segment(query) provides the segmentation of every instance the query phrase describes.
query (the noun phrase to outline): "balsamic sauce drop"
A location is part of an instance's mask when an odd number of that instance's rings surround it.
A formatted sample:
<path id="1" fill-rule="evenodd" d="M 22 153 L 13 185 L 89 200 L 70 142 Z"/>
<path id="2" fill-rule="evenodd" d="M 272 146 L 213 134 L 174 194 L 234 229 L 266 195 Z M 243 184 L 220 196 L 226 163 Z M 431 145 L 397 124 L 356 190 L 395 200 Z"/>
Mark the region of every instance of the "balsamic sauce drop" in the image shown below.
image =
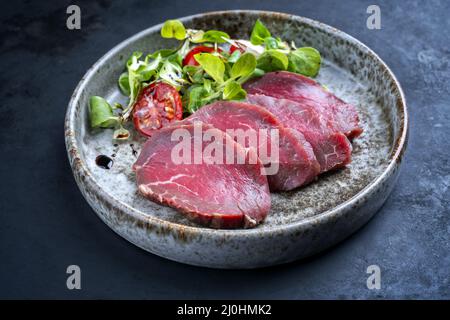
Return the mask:
<path id="1" fill-rule="evenodd" d="M 104 169 L 110 170 L 113 165 L 114 161 L 109 157 L 105 155 L 100 155 L 98 156 L 97 156 L 95 161 L 97 165 L 98 166 Z"/>

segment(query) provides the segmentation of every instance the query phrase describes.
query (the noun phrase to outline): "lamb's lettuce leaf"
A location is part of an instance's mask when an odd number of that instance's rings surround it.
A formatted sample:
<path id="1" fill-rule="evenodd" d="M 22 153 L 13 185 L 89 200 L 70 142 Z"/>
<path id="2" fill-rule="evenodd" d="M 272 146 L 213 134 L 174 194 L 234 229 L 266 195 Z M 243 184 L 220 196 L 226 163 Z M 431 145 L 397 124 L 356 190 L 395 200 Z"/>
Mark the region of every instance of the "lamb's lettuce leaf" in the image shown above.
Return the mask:
<path id="1" fill-rule="evenodd" d="M 91 96 L 89 103 L 89 113 L 90 123 L 92 128 L 111 128 L 115 127 L 118 123 L 118 117 L 114 116 L 112 108 L 108 102 L 104 98 L 97 96 Z"/>
<path id="2" fill-rule="evenodd" d="M 276 71 L 283 70 L 287 70 L 289 62 L 287 56 L 283 53 L 276 50 L 267 50 L 258 58 L 257 63 L 257 68 L 258 68 L 266 72 Z"/>
<path id="3" fill-rule="evenodd" d="M 237 81 L 229 81 L 225 86 L 223 92 L 223 99 L 228 100 L 238 100 L 245 99 L 246 97 L 246 92 Z"/>
<path id="4" fill-rule="evenodd" d="M 184 26 L 181 21 L 177 20 L 167 20 L 163 25 L 162 29 L 161 30 L 161 36 L 164 38 L 174 38 L 178 40 L 182 40 L 186 38 L 186 30 Z"/>
<path id="5" fill-rule="evenodd" d="M 246 77 L 250 75 L 255 70 L 257 63 L 256 59 L 254 55 L 250 53 L 245 53 L 240 56 L 240 57 L 232 67 L 230 72 L 231 78 L 236 79 L 242 77 Z"/>
<path id="6" fill-rule="evenodd" d="M 314 48 L 310 47 L 303 47 L 297 49 L 293 51 L 288 54 L 289 63 L 288 70 L 292 72 L 299 73 L 310 77 L 314 77 L 318 74 L 321 64 L 321 56 L 318 50 Z"/>
<path id="7" fill-rule="evenodd" d="M 264 44 L 265 39 L 272 36 L 270 32 L 262 22 L 258 19 L 255 23 L 255 24 L 251 33 L 250 40 L 252 44 L 257 45 Z"/>
<path id="8" fill-rule="evenodd" d="M 201 53 L 194 55 L 195 60 L 196 60 L 208 75 L 212 77 L 215 81 L 219 83 L 223 83 L 224 81 L 225 66 L 222 60 L 218 57 L 212 54 L 208 53 Z"/>

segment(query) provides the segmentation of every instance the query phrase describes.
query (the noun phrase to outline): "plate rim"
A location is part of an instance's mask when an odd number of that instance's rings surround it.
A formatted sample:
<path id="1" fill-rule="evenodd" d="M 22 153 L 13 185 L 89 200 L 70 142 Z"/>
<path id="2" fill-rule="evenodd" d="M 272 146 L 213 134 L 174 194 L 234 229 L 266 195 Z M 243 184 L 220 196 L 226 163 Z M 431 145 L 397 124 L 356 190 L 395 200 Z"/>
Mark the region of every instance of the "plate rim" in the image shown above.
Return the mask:
<path id="1" fill-rule="evenodd" d="M 248 229 L 213 229 L 200 226 L 191 226 L 169 221 L 149 215 L 118 199 L 104 190 L 93 176 L 81 157 L 75 131 L 75 113 L 79 99 L 89 80 L 108 58 L 131 43 L 145 35 L 161 28 L 162 23 L 147 28 L 127 38 L 116 45 L 96 61 L 86 72 L 77 85 L 72 95 L 67 108 L 64 127 L 66 147 L 73 174 L 82 177 L 82 182 L 75 179 L 84 197 L 83 187 L 94 190 L 98 197 L 110 206 L 116 208 L 138 220 L 157 227 L 162 227 L 193 236 L 200 234 L 219 238 L 232 236 L 251 237 L 296 231 L 313 224 L 318 224 L 333 218 L 337 218 L 348 209 L 356 205 L 368 195 L 376 191 L 377 187 L 382 185 L 383 181 L 388 179 L 401 162 L 407 146 L 409 130 L 409 120 L 406 99 L 401 86 L 395 75 L 383 60 L 371 49 L 363 43 L 350 35 L 334 27 L 312 19 L 287 13 L 259 10 L 225 10 L 221 11 L 211 11 L 177 18 L 182 22 L 210 15 L 239 14 L 251 14 L 271 16 L 276 15 L 289 20 L 293 19 L 329 34 L 336 36 L 355 44 L 368 55 L 372 55 L 392 79 L 398 95 L 397 100 L 400 104 L 400 133 L 392 145 L 392 150 L 388 164 L 382 172 L 361 190 L 348 199 L 336 206 L 320 213 L 291 223 L 267 227 L 263 229 L 258 228 Z"/>

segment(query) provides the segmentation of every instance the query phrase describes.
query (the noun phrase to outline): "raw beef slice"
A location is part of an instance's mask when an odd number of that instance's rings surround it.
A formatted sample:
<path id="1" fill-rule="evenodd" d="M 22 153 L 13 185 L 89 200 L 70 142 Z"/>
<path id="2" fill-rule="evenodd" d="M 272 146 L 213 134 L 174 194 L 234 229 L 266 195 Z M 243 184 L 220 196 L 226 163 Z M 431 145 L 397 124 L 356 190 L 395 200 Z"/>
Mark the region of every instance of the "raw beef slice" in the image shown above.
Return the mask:
<path id="1" fill-rule="evenodd" d="M 311 145 L 314 151 L 316 157 L 320 165 L 320 171 L 324 172 L 342 167 L 351 162 L 351 154 L 352 148 L 350 143 L 344 134 L 337 132 L 332 128 L 327 125 L 327 121 L 312 108 L 307 105 L 303 105 L 286 99 L 279 99 L 263 95 L 248 95 L 247 100 L 251 103 L 256 104 L 267 109 L 275 115 L 285 126 L 299 131 Z"/>
<path id="2" fill-rule="evenodd" d="M 271 201 L 267 179 L 262 173 L 264 169 L 258 158 L 257 164 L 236 164 L 237 156 L 252 156 L 253 150 L 246 150 L 223 132 L 210 126 L 202 126 L 199 132 L 213 134 L 223 151 L 223 157 L 217 157 L 218 162 L 225 161 L 226 152 L 226 146 L 231 146 L 235 156 L 233 164 L 218 164 L 212 163 L 212 157 L 220 153 L 205 150 L 212 142 L 200 142 L 197 149 L 189 148 L 192 164 L 183 163 L 179 164 L 172 160 L 172 151 L 183 139 L 176 135 L 172 140 L 172 133 L 181 128 L 188 138 L 183 141 L 195 146 L 194 125 L 170 126 L 157 131 L 147 140 L 134 166 L 139 191 L 145 196 L 156 202 L 170 206 L 185 214 L 189 219 L 202 225 L 214 228 L 243 228 L 253 227 L 264 220 L 270 209 Z M 201 163 L 194 164 L 195 155 L 205 155 Z M 183 151 L 175 154 L 184 155 Z"/>
<path id="3" fill-rule="evenodd" d="M 251 147 L 250 139 L 242 139 L 252 134 L 257 137 L 256 144 L 258 155 L 262 162 L 267 167 L 272 166 L 272 172 L 267 170 L 270 189 L 274 191 L 290 190 L 308 183 L 312 181 L 319 173 L 320 167 L 317 161 L 312 148 L 301 133 L 297 134 L 294 130 L 285 128 L 275 117 L 272 113 L 256 105 L 241 102 L 229 101 L 220 101 L 203 107 L 182 122 L 187 123 L 192 123 L 199 121 L 209 124 L 225 132 L 230 133 L 229 129 L 237 130 L 242 128 L 240 140 L 236 137 L 238 130 L 232 137 L 246 148 Z M 270 129 L 278 129 L 278 142 L 279 148 L 278 157 L 272 148 Z M 279 172 L 274 172 L 276 167 Z M 254 132 L 248 132 L 249 129 Z"/>
<path id="4" fill-rule="evenodd" d="M 319 84 L 310 78 L 294 73 L 283 71 L 278 72 L 270 72 L 259 78 L 251 80 L 244 84 L 244 88 L 248 94 L 261 94 L 273 97 L 292 100 L 302 105 L 306 104 L 313 108 L 328 120 L 332 125 L 335 130 L 343 133 L 350 139 L 354 138 L 360 135 L 363 131 L 359 124 L 359 118 L 355 107 L 346 103 L 325 89 Z"/>

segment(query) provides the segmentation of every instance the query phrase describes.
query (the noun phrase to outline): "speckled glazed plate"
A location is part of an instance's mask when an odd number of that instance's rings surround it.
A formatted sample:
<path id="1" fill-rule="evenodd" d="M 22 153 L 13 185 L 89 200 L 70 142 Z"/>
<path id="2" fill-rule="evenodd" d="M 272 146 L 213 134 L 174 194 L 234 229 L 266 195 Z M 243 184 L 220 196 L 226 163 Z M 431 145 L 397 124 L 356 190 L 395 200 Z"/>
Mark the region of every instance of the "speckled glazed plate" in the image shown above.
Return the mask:
<path id="1" fill-rule="evenodd" d="M 149 28 L 124 41 L 107 53 L 89 69 L 77 87 L 68 106 L 65 127 L 65 137 L 70 163 L 77 183 L 83 195 L 100 218 L 118 234 L 145 250 L 166 258 L 189 264 L 219 268 L 252 268 L 284 263 L 314 254 L 344 239 L 363 225 L 374 215 L 389 195 L 398 175 L 407 140 L 407 114 L 404 96 L 399 84 L 385 63 L 371 50 L 350 36 L 334 28 L 309 19 L 280 13 L 253 11 L 223 11 L 203 14 L 182 18 L 183 23 L 191 28 L 224 30 L 234 38 L 247 38 L 256 19 L 260 18 L 274 34 L 286 40 L 294 40 L 299 46 L 313 46 L 321 52 L 324 62 L 317 80 L 342 99 L 357 106 L 364 131 L 363 135 L 354 141 L 353 161 L 345 169 L 321 176 L 319 180 L 306 187 L 290 192 L 272 194 L 272 206 L 270 214 L 264 223 L 255 229 L 239 230 L 215 230 L 200 227 L 191 223 L 173 209 L 153 203 L 138 194 L 131 166 L 136 158 L 134 150 L 138 152 L 143 141 L 135 135 L 131 141 L 113 146 L 111 130 L 93 131 L 88 126 L 88 100 L 91 95 L 105 96 L 109 101 L 126 102 L 126 98 L 119 93 L 116 80 L 123 70 L 125 60 L 135 50 L 147 52 L 176 45 L 160 37 L 160 25 Z M 95 162 L 96 155 L 116 155 L 114 166 L 109 170 L 100 169 Z"/>

